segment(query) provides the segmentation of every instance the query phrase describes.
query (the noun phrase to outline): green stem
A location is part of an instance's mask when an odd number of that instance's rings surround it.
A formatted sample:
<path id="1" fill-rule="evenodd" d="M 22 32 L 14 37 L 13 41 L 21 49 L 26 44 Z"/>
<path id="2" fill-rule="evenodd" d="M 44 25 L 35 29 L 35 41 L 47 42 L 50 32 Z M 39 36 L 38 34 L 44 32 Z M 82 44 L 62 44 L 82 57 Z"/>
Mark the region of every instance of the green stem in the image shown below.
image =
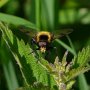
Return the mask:
<path id="1" fill-rule="evenodd" d="M 73 55 L 77 55 L 76 54 L 72 48 L 71 48 L 63 42 L 60 40 L 56 39 L 57 42 L 62 46 L 72 53 Z"/>
<path id="2" fill-rule="evenodd" d="M 77 55 L 77 54 L 73 44 L 71 40 L 68 35 L 66 36 L 70 44 L 71 48 L 72 48 L 75 55 L 76 57 Z"/>
<path id="3" fill-rule="evenodd" d="M 40 5 L 41 1 L 42 0 L 35 0 L 36 10 L 36 25 L 40 30 L 40 23 L 41 19 L 40 21 L 41 17 L 41 8 L 40 10 L 41 3 Z"/>

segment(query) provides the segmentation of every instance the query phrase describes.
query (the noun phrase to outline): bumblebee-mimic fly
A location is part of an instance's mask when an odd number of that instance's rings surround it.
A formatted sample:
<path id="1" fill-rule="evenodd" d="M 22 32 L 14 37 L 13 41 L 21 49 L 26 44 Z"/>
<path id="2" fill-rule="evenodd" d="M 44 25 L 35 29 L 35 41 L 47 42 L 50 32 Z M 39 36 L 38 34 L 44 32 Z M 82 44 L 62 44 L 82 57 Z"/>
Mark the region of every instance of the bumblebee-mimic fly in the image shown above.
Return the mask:
<path id="1" fill-rule="evenodd" d="M 58 30 L 53 32 L 45 31 L 39 31 L 39 32 L 35 30 L 30 29 L 32 30 L 26 30 L 22 27 L 20 27 L 20 31 L 24 32 L 25 33 L 30 36 L 31 36 L 31 43 L 36 45 L 38 48 L 35 50 L 40 50 L 42 54 L 43 53 L 46 53 L 44 52 L 48 51 L 53 48 L 51 45 L 52 41 L 65 35 L 69 34 L 71 31 L 72 33 L 72 29 Z"/>

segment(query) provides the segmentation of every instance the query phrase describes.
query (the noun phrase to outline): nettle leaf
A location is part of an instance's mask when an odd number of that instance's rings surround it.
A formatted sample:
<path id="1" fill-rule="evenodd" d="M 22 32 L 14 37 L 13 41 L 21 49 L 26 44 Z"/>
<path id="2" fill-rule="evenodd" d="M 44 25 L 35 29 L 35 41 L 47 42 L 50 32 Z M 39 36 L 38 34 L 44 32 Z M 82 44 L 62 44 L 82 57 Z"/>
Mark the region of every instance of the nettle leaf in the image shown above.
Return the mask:
<path id="1" fill-rule="evenodd" d="M 90 66 L 86 67 L 78 67 L 77 69 L 73 69 L 68 73 L 67 77 L 67 81 L 69 81 L 69 80 L 73 79 L 79 75 L 88 71 L 89 69 L 90 71 Z"/>
<path id="2" fill-rule="evenodd" d="M 76 59 L 74 56 L 74 59 L 70 60 L 72 61 L 68 63 L 66 59 L 67 57 L 68 52 L 65 52 L 64 56 L 63 56 L 62 60 L 58 60 L 60 59 L 57 57 L 56 58 L 54 64 L 49 63 L 45 64 L 42 63 L 50 73 L 53 77 L 56 82 L 57 86 L 59 89 L 60 90 L 69 90 L 73 87 L 72 86 L 75 82 L 75 77 L 79 76 L 81 73 L 85 73 L 86 71 L 90 70 L 90 65 L 87 65 L 90 60 L 89 58 L 90 54 L 89 56 L 90 48 L 89 46 L 85 48 L 80 52 L 79 53 Z M 78 61 L 79 63 L 79 59 L 81 63 L 76 67 L 75 67 L 77 64 Z M 85 60 L 83 64 L 81 61 L 82 60 L 80 59 Z M 82 54 L 83 58 L 78 58 L 81 57 Z"/>
<path id="3" fill-rule="evenodd" d="M 88 47 L 82 49 L 82 51 L 78 53 L 77 57 L 73 57 L 75 58 L 71 61 L 74 61 L 74 67 L 82 67 L 87 65 L 88 63 L 89 61 L 90 63 L 90 46 L 86 46 Z"/>
<path id="4" fill-rule="evenodd" d="M 20 40 L 14 35 L 10 29 L 8 29 L 7 25 L 5 25 L 2 23 L 0 23 L 0 28 L 2 32 L 2 36 L 6 43 L 6 44 L 14 57 L 17 63 L 18 64 L 26 85 L 28 86 L 31 85 L 32 87 L 33 88 L 33 83 L 38 82 L 36 83 L 41 82 L 42 84 L 42 86 L 47 86 L 48 88 L 48 86 L 53 88 L 53 86 L 57 85 L 57 86 L 60 90 L 63 89 L 67 90 L 71 88 L 73 87 L 71 86 L 75 83 L 75 79 L 74 78 L 82 73 L 86 72 L 86 71 L 90 70 L 90 65 L 88 64 L 90 60 L 90 46 L 89 46 L 85 48 L 80 52 L 78 53 L 77 57 L 74 57 L 70 63 L 67 63 L 67 60 L 66 60 L 68 52 L 65 53 L 61 61 L 60 63 L 60 61 L 58 57 L 58 55 L 56 58 L 54 64 L 50 63 L 40 56 L 40 58 L 36 57 L 37 55 L 34 53 L 30 54 L 30 52 L 33 50 L 29 47 L 31 46 L 27 43 L 26 45 L 25 43 L 22 39 Z M 22 88 L 21 90 L 23 90 Z M 26 90 L 28 90 L 27 88 Z M 35 89 L 31 89 L 33 90 Z"/>
<path id="5" fill-rule="evenodd" d="M 67 80 L 69 80 L 73 78 L 74 78 L 82 73 L 84 73 L 89 70 L 90 70 L 90 64 L 89 66 L 90 58 L 90 46 L 86 46 L 88 47 L 82 49 L 82 51 L 78 53 L 77 57 L 74 57 L 74 59 L 72 59 L 73 64 L 72 68 L 67 75 Z"/>
<path id="6" fill-rule="evenodd" d="M 50 87 L 46 86 L 42 85 L 44 84 L 38 83 L 34 83 L 34 85 L 33 86 L 23 87 L 18 88 L 15 90 L 56 90 L 54 89 L 50 89 Z"/>
<path id="7" fill-rule="evenodd" d="M 8 30 L 7 24 L 6 26 L 2 23 L 0 23 L 0 28 L 2 32 L 3 35 L 2 36 L 6 43 L 9 49 L 12 53 L 12 54 L 14 57 L 16 61 L 19 66 L 20 70 L 22 74 L 22 76 L 24 79 L 26 85 L 31 85 L 35 82 L 43 82 L 41 83 L 47 86 L 52 87 L 56 84 L 55 83 L 53 79 L 41 65 L 38 60 L 33 53 L 31 55 L 30 53 L 32 49 L 30 47 L 28 43 L 26 45 L 23 40 L 19 40 L 12 32 L 9 28 Z"/>

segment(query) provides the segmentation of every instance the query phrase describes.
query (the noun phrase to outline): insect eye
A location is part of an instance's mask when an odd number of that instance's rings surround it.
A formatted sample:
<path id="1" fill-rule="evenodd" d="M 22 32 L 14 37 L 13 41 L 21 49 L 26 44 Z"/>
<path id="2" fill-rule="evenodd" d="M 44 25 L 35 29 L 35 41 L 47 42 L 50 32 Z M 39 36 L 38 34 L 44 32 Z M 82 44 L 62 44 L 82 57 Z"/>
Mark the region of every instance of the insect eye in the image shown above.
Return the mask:
<path id="1" fill-rule="evenodd" d="M 41 40 L 48 40 L 48 36 L 44 35 L 42 35 L 38 38 Z"/>

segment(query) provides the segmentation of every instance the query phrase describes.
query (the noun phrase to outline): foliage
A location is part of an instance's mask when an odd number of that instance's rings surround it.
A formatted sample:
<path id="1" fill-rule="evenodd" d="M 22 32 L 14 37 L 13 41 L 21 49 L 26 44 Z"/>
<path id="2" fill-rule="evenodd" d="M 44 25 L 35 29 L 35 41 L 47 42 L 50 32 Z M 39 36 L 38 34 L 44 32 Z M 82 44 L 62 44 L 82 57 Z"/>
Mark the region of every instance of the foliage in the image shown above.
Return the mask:
<path id="1" fill-rule="evenodd" d="M 1 7 L 9 1 L 7 0 L 1 0 L 0 3 L 0 7 Z"/>
<path id="2" fill-rule="evenodd" d="M 60 62 L 58 57 L 56 57 L 54 64 L 52 64 L 40 57 L 41 58 L 36 58 L 35 55 L 31 54 L 30 56 L 29 54 L 31 50 L 30 46 L 28 45 L 30 44 L 25 44 L 23 40 L 20 41 L 15 35 L 13 35 L 12 31 L 9 29 L 7 24 L 4 25 L 1 21 L 0 26 L 0 28 L 2 32 L 2 38 L 6 44 L 9 50 L 10 50 L 18 65 L 22 74 L 23 80 L 24 78 L 25 86 L 33 85 L 34 82 L 41 82 L 42 84 L 48 86 L 45 88 L 49 87 L 53 88 L 56 84 L 59 89 L 60 90 L 69 90 L 71 89 L 73 84 L 75 83 L 75 79 L 74 78 L 80 74 L 85 72 L 89 70 L 90 68 L 89 64 L 88 66 L 87 64 L 88 64 L 90 60 L 89 61 L 90 55 L 89 56 L 90 50 L 90 49 L 89 45 L 85 50 L 85 48 L 80 52 L 79 52 L 77 57 L 75 56 L 69 64 L 66 60 L 68 52 L 66 52 L 61 61 L 62 62 Z"/>
<path id="3" fill-rule="evenodd" d="M 14 90 L 17 88 L 22 90 L 23 89 L 32 89 L 36 90 L 39 89 L 44 89 L 48 90 L 52 89 L 57 90 L 57 87 L 59 87 L 59 81 L 55 80 L 58 76 L 61 81 L 61 86 L 68 87 L 69 89 L 72 87 L 73 83 L 74 85 L 73 89 L 78 90 L 89 90 L 90 88 L 90 81 L 89 77 L 90 72 L 84 73 L 86 74 L 80 74 L 86 72 L 89 68 L 90 63 L 88 63 L 89 61 L 89 57 L 88 57 L 90 50 L 89 51 L 90 39 L 90 10 L 89 8 L 90 4 L 90 0 L 39 0 L 0 0 L 0 21 L 6 22 L 4 23 L 0 23 L 0 75 L 0 90 Z M 19 32 L 17 26 L 22 25 L 27 27 L 31 29 L 43 30 L 54 31 L 55 33 L 55 29 L 61 30 L 62 29 L 73 29 L 73 32 L 68 36 L 58 39 L 53 42 L 53 45 L 57 47 L 58 57 L 56 57 L 54 50 L 51 51 L 51 55 L 49 55 L 49 62 L 44 59 L 41 54 L 36 54 L 36 52 L 30 55 L 30 51 L 32 51 L 32 47 L 27 42 L 28 39 L 30 39 L 23 34 Z M 58 73 L 59 63 L 61 63 L 60 66 L 63 65 L 62 61 L 66 59 L 61 57 L 67 57 L 67 58 L 66 63 L 67 64 L 62 67 L 64 71 L 63 70 L 64 74 L 62 79 L 57 75 L 54 73 Z M 57 72 L 53 72 L 52 69 L 56 69 L 55 67 L 57 62 Z M 70 65 L 70 71 L 69 69 L 68 75 L 66 75 L 66 71 L 68 71 L 69 67 Z M 79 76 L 76 81 L 75 81 L 74 77 L 78 76 L 79 74 Z M 66 50 L 66 52 L 67 53 L 68 50 L 68 55 L 63 55 Z M 50 62 L 55 62 L 51 64 L 50 63 Z M 73 60 L 71 58 L 74 56 Z M 71 62 L 72 63 L 68 63 L 67 62 Z M 20 38 L 18 37 L 21 36 Z M 64 81 L 65 83 L 62 82 Z"/>

